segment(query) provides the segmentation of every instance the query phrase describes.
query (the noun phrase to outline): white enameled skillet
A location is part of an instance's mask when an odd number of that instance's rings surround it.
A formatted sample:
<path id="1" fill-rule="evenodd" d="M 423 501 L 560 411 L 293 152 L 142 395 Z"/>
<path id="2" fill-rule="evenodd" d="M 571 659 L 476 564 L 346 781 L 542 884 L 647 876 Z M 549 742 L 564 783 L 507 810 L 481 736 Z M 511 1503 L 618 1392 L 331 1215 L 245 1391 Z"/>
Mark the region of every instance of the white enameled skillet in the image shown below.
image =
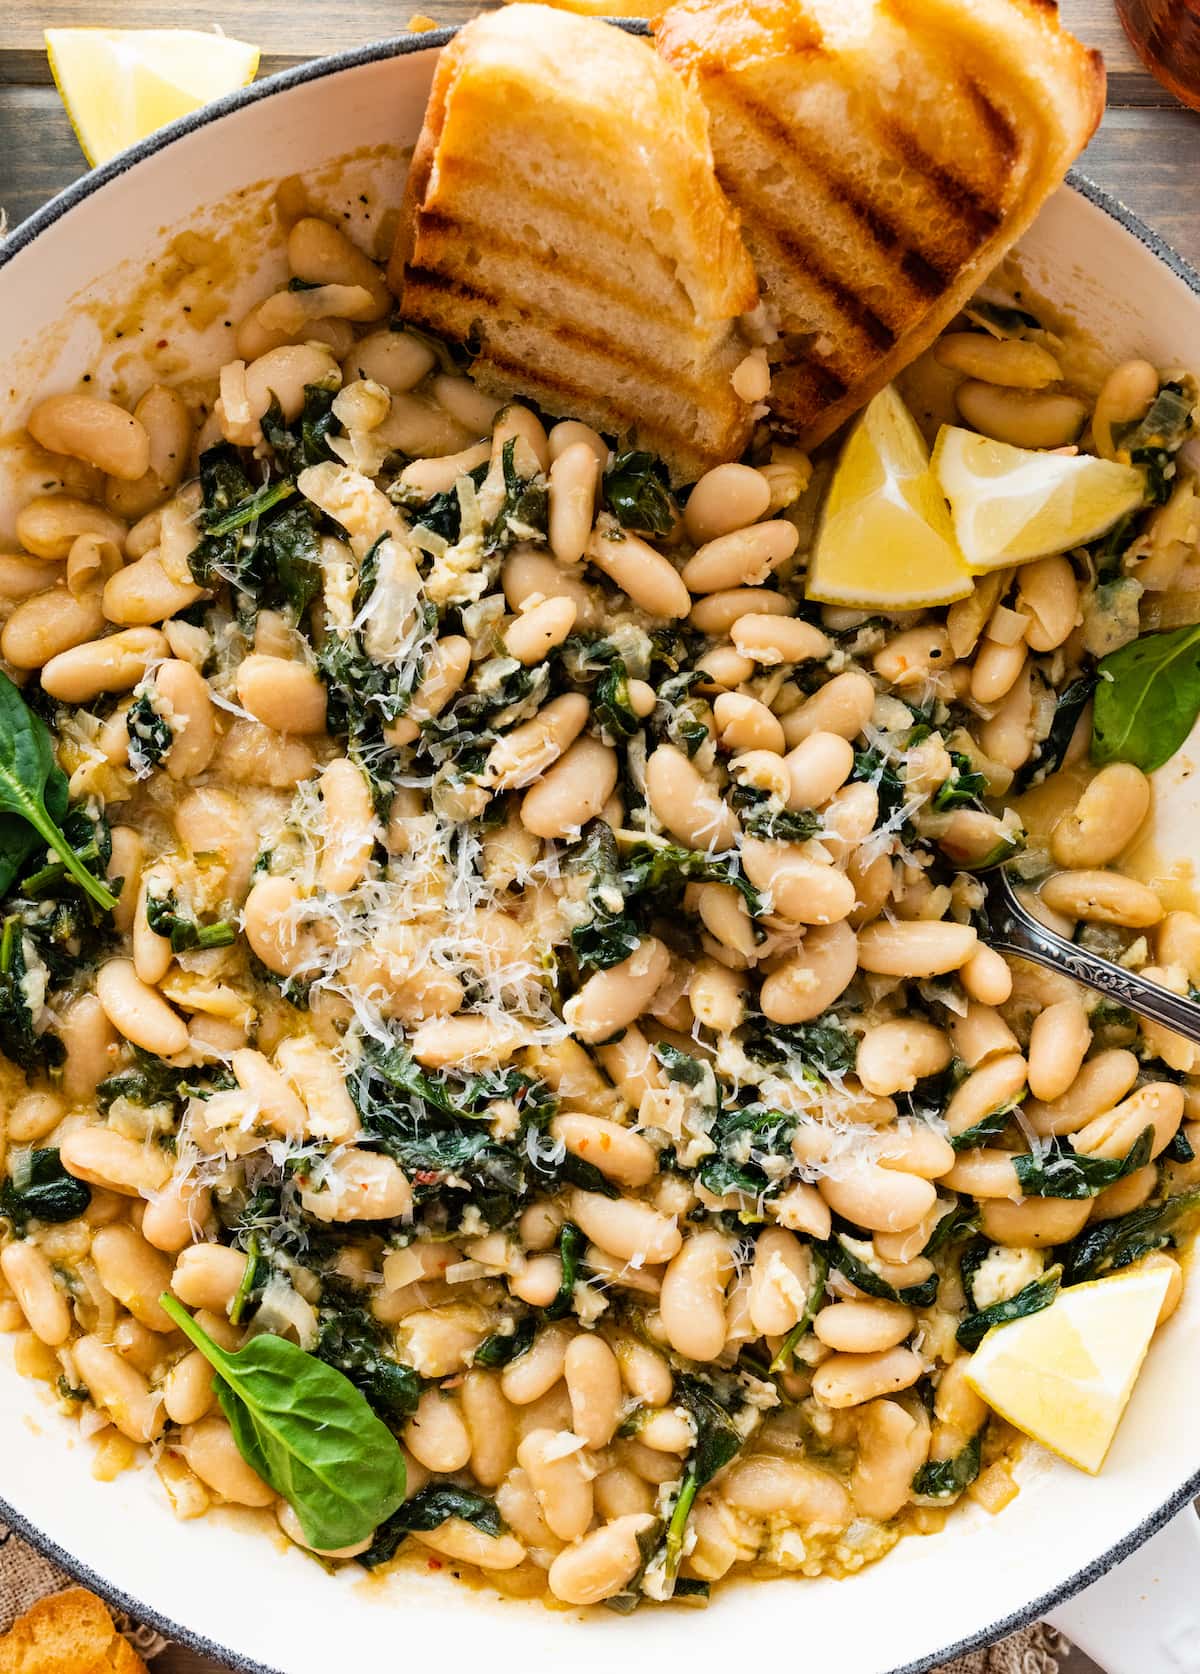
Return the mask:
<path id="1" fill-rule="evenodd" d="M 1127 1558 L 1194 1496 L 1200 1486 L 1200 1283 L 1158 1339 L 1104 1473 L 1095 1481 L 1031 1449 L 1017 1499 L 997 1518 L 968 1505 L 939 1535 L 904 1541 L 887 1559 L 850 1580 L 739 1584 L 718 1590 L 708 1611 L 643 1610 L 630 1620 L 599 1611 L 589 1621 L 469 1590 L 442 1574 L 369 1582 L 352 1565 L 331 1576 L 249 1515 L 218 1512 L 196 1522 L 177 1522 L 151 1472 L 133 1469 L 109 1484 L 93 1479 L 91 1449 L 0 1350 L 0 1514 L 95 1588 L 170 1634 L 249 1674 L 328 1674 L 329 1669 L 470 1664 L 500 1674 L 567 1665 L 578 1674 L 605 1674 L 614 1666 L 723 1674 L 747 1656 L 768 1656 L 840 1674 L 914 1674 L 1051 1610 Z M 367 241 L 399 194 L 405 151 L 417 136 L 442 33 L 405 37 L 315 62 L 245 90 L 159 134 L 72 187 L 13 233 L 0 252 L 0 537 L 11 532 L 13 511 L 34 489 L 5 438 L 21 425 L 35 396 L 69 386 L 92 365 L 141 384 L 233 357 L 226 321 L 283 273 L 269 202 L 274 181 L 303 174 L 312 200 Z M 1081 179 L 1056 194 L 1021 247 L 1032 290 L 1070 307 L 1114 360 L 1136 352 L 1161 365 L 1200 364 L 1200 279 L 1130 215 Z M 1189 1601 L 1200 1576 L 1200 1545 L 1190 1511 L 1103 1584 L 1056 1616 L 1112 1674 L 1193 1674 L 1200 1669 L 1200 1611 Z M 1162 845 L 1184 854 L 1195 847 L 1197 776 L 1186 751 L 1164 770 L 1159 801 Z M 145 291 L 151 270 L 173 292 L 170 302 Z"/>

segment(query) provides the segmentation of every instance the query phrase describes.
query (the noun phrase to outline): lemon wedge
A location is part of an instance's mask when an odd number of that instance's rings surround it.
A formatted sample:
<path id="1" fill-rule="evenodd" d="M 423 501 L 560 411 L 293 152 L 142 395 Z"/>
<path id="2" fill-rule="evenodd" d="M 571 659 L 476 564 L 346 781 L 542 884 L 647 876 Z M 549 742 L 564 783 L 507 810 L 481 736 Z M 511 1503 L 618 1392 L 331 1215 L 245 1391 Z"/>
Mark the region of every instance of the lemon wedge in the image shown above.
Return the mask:
<path id="1" fill-rule="evenodd" d="M 1012 1323 L 993 1327 L 975 1352 L 966 1371 L 967 1382 L 1000 1416 L 1073 1464 L 1094 1475 L 1100 1470 L 1131 1394 L 1153 1334 L 1170 1279 L 1169 1268 L 1139 1268 L 1062 1290 L 1051 1307 Z"/>
<path id="2" fill-rule="evenodd" d="M 967 562 L 977 571 L 1007 566 L 1050 554 L 1061 553 L 1099 537 L 1123 516 L 1143 504 L 1146 478 L 1138 469 L 1086 455 L 1071 456 L 1017 448 L 958 427 L 944 426 L 938 436 L 933 455 L 933 469 L 951 507 L 955 534 Z"/>
<path id="3" fill-rule="evenodd" d="M 166 124 L 251 81 L 258 68 L 260 50 L 241 41 L 199 30 L 46 29 L 45 37 L 51 70 L 84 154 L 91 165 L 97 165 Z"/>
<path id="4" fill-rule="evenodd" d="M 970 594 L 973 580 L 957 546 L 945 500 L 931 471 L 928 451 L 916 423 L 892 385 L 875 396 L 855 424 L 840 454 L 826 499 L 808 571 L 806 595 L 816 601 L 869 608 L 878 606 L 900 609 L 953 602 Z"/>

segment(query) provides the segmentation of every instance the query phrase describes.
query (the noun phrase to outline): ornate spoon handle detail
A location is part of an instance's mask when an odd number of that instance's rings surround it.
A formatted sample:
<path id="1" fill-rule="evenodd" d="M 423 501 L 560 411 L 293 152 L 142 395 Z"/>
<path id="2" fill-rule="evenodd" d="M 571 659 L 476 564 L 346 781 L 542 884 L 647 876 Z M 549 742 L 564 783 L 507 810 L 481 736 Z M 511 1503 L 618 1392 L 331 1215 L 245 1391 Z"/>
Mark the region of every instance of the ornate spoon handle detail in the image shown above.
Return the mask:
<path id="1" fill-rule="evenodd" d="M 1021 956 L 1049 969 L 1061 971 L 1093 989 L 1200 1045 L 1200 1003 L 1176 994 L 1128 969 L 1073 943 L 1037 921 L 1020 902 L 1002 869 L 988 875 L 987 927 L 983 939 L 999 951 Z"/>

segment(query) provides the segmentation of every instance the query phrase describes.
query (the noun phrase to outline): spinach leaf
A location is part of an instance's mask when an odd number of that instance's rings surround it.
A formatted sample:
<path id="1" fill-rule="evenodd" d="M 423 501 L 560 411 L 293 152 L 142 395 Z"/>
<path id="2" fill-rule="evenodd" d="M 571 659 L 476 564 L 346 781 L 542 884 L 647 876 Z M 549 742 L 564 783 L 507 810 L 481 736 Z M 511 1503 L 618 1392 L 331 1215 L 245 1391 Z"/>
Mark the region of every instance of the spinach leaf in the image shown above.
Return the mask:
<path id="1" fill-rule="evenodd" d="M 679 1375 L 675 1379 L 674 1400 L 688 1411 L 696 1426 L 697 1439 L 689 1456 L 666 1530 L 664 1560 L 664 1573 L 669 1587 L 673 1587 L 683 1555 L 684 1535 L 697 1493 L 737 1455 L 744 1439 L 726 1408 L 721 1405 L 706 1384 L 696 1377 Z"/>
<path id="2" fill-rule="evenodd" d="M 1074 680 L 1058 695 L 1049 733 L 1046 738 L 1036 744 L 1028 760 L 1018 771 L 1013 781 L 1013 792 L 1018 794 L 1041 782 L 1061 766 L 1080 718 L 1097 686 L 1096 675 L 1089 673 Z"/>
<path id="3" fill-rule="evenodd" d="M 597 683 L 592 700 L 593 712 L 608 742 L 619 744 L 633 737 L 642 724 L 630 705 L 628 671 L 621 657 L 614 657 L 608 664 Z"/>
<path id="4" fill-rule="evenodd" d="M 45 723 L 28 708 L 15 685 L 0 673 L 0 815 L 17 817 L 58 856 L 79 887 L 106 912 L 116 905 L 114 895 L 82 862 L 59 826 L 66 812 L 65 781 L 55 760 L 52 740 Z M 11 840 L 0 849 L 0 868 L 6 868 L 14 853 Z M 16 835 L 18 847 L 27 840 L 18 828 Z M 55 817 L 50 810 L 51 802 L 60 811 Z M 12 830 L 5 819 L 4 835 Z M 22 859 L 28 858 L 31 848 L 26 847 Z"/>
<path id="5" fill-rule="evenodd" d="M 406 1474 L 401 1447 L 385 1424 L 373 1413 L 362 1393 L 340 1372 L 281 1337 L 263 1334 L 232 1354 L 220 1349 L 170 1293 L 159 1297 L 164 1310 L 214 1368 L 216 1396 L 241 1453 L 253 1470 L 294 1508 L 307 1541 L 317 1549 L 334 1549 L 363 1541 L 402 1504 L 406 1488 Z"/>
<path id="6" fill-rule="evenodd" d="M 1006 1130 L 1024 1095 L 1020 1098 L 1011 1100 L 983 1117 L 969 1128 L 956 1135 L 950 1137 L 950 1144 L 956 1152 L 971 1150 L 987 1144 Z"/>
<path id="7" fill-rule="evenodd" d="M 796 1061 L 826 1077 L 841 1075 L 853 1070 L 857 1054 L 856 1040 L 835 1021 L 823 1021 L 819 1018 L 813 1022 L 793 1025 L 771 1024 L 744 1042 L 746 1053 L 757 1063 L 771 1065 Z"/>
<path id="8" fill-rule="evenodd" d="M 611 828 L 598 818 L 584 827 L 580 841 L 562 858 L 562 872 L 588 877 L 586 899 L 591 918 L 572 927 L 570 938 L 575 955 L 583 968 L 609 969 L 634 953 L 640 939 L 638 925 L 624 913 L 625 901 L 617 849 Z"/>
<path id="9" fill-rule="evenodd" d="M 942 1461 L 928 1461 L 915 1475 L 912 1482 L 913 1493 L 923 1496 L 938 1499 L 957 1498 L 977 1478 L 980 1468 L 984 1428 L 981 1428 L 956 1455 Z"/>
<path id="10" fill-rule="evenodd" d="M 484 1340 L 474 1352 L 471 1364 L 490 1368 L 496 1368 L 506 1365 L 527 1351 L 532 1345 L 537 1329 L 537 1320 L 533 1314 L 527 1314 L 519 1322 L 512 1333 L 495 1332 Z"/>
<path id="11" fill-rule="evenodd" d="M 38 1032 L 27 994 L 26 979 L 28 975 L 27 942 L 20 919 L 14 915 L 5 919 L 0 936 L 0 1052 L 22 1068 L 28 1070 L 44 1066 L 55 1067 L 63 1061 L 65 1049 L 59 1036 L 47 1030 Z"/>
<path id="12" fill-rule="evenodd" d="M 1128 760 L 1148 774 L 1164 764 L 1184 743 L 1200 710 L 1200 625 L 1190 625 L 1167 632 L 1144 635 L 1102 659 L 1098 666 L 1099 682 L 1096 688 L 1091 758 L 1098 763 Z"/>
<path id="13" fill-rule="evenodd" d="M 628 451 L 615 456 L 604 472 L 603 491 L 604 503 L 623 527 L 645 534 L 665 535 L 674 528 L 675 510 L 669 491 L 669 472 L 660 458 L 646 451 Z"/>
<path id="14" fill-rule="evenodd" d="M 970 758 L 962 753 L 950 750 L 949 754 L 953 767 L 953 772 L 938 788 L 932 799 L 933 811 L 942 812 L 964 807 L 974 807 L 979 805 L 986 793 L 986 777 L 973 768 Z"/>
<path id="15" fill-rule="evenodd" d="M 504 1525 L 493 1502 L 472 1491 L 450 1485 L 429 1484 L 402 1505 L 378 1528 L 371 1546 L 356 1559 L 365 1569 L 372 1570 L 391 1560 L 407 1535 L 413 1531 L 426 1532 L 435 1529 L 452 1517 L 463 1519 L 495 1539 L 504 1531 Z"/>
<path id="16" fill-rule="evenodd" d="M 278 402 L 274 397 L 261 421 L 263 436 L 274 452 L 281 468 L 288 476 L 296 476 L 304 468 L 336 457 L 328 446 L 327 438 L 336 423 L 332 410 L 337 391 L 318 384 L 305 385 L 303 408 L 295 428 L 289 428 Z"/>
<path id="17" fill-rule="evenodd" d="M 767 1106 L 752 1104 L 736 1109 L 716 1111 L 711 1136 L 715 1149 L 702 1160 L 698 1173 L 700 1183 L 717 1197 L 735 1192 L 756 1198 L 766 1196 L 779 1188 L 779 1183 L 773 1183 L 757 1158 L 785 1155 L 798 1119 L 793 1115 Z M 747 1139 L 751 1145 L 747 1157 Z"/>
<path id="18" fill-rule="evenodd" d="M 172 889 L 164 896 L 147 895 L 146 914 L 148 926 L 154 934 L 169 940 L 172 952 L 177 953 L 198 949 L 218 948 L 230 945 L 237 939 L 237 925 L 228 919 L 205 925 L 196 920 L 179 914 L 177 897 Z"/>
<path id="19" fill-rule="evenodd" d="M 813 809 L 793 811 L 771 805 L 771 793 L 759 789 L 738 785 L 729 797 L 730 806 L 738 813 L 743 828 L 749 835 L 766 840 L 805 842 L 823 830 L 822 817 Z"/>
<path id="20" fill-rule="evenodd" d="M 565 1222 L 561 1228 L 558 1239 L 558 1248 L 561 1264 L 561 1277 L 558 1292 L 544 1310 L 545 1318 L 552 1320 L 561 1319 L 571 1311 L 579 1263 L 587 1241 L 581 1229 L 572 1222 Z"/>
<path id="21" fill-rule="evenodd" d="M 152 691 L 148 685 L 137 694 L 127 713 L 126 720 L 129 743 L 129 762 L 138 780 L 147 777 L 155 767 L 161 766 L 173 743 L 174 735 L 170 724 L 154 707 Z"/>
<path id="22" fill-rule="evenodd" d="M 638 843 L 630 851 L 622 877 L 627 895 L 653 894 L 681 888 L 687 881 L 728 883 L 739 890 L 752 915 L 761 910 L 761 898 L 742 873 L 735 857 L 717 858 L 705 853 L 689 850 L 677 845 Z"/>
<path id="23" fill-rule="evenodd" d="M 1093 1197 L 1117 1181 L 1145 1166 L 1150 1159 L 1154 1131 L 1147 1126 L 1125 1158 L 1111 1159 L 1082 1155 L 1057 1139 L 1051 1139 L 1041 1152 L 1013 1156 L 1013 1161 L 1024 1196 L 1080 1200 Z"/>
<path id="24" fill-rule="evenodd" d="M 1172 1243 L 1179 1223 L 1200 1209 L 1200 1187 L 1157 1202 L 1145 1205 L 1119 1218 L 1087 1226 L 1063 1251 L 1064 1277 L 1067 1284 L 1077 1284 L 1119 1270 Z"/>
<path id="25" fill-rule="evenodd" d="M 340 1372 L 364 1394 L 373 1409 L 385 1420 L 401 1421 L 415 1412 L 421 1387 L 414 1368 L 397 1360 L 387 1351 L 385 1334 L 368 1310 L 340 1297 L 327 1285 L 320 1302 L 318 1339 L 314 1352 L 318 1359 Z"/>
<path id="26" fill-rule="evenodd" d="M 1012 1297 L 984 1308 L 968 1316 L 959 1326 L 956 1334 L 958 1343 L 970 1352 L 977 1348 L 990 1329 L 1034 1314 L 1051 1305 L 1058 1293 L 1063 1275 L 1063 1266 L 1057 1265 L 1048 1269 L 1037 1279 L 1032 1281 Z"/>
<path id="27" fill-rule="evenodd" d="M 908 793 L 905 785 L 895 768 L 878 749 L 856 752 L 850 782 L 870 783 L 876 790 L 878 801 L 877 826 L 885 825 L 904 806 Z"/>
<path id="28" fill-rule="evenodd" d="M 38 1220 L 50 1224 L 59 1224 L 75 1219 L 86 1211 L 91 1201 L 91 1190 L 87 1183 L 68 1174 L 62 1165 L 58 1148 L 31 1150 L 14 1161 L 12 1173 L 0 1186 L 0 1216 L 8 1220 L 16 1233 L 21 1234 L 30 1220 Z"/>
<path id="29" fill-rule="evenodd" d="M 503 503 L 485 534 L 485 553 L 490 554 L 507 550 L 514 540 L 530 540 L 546 534 L 548 519 L 548 488 L 545 478 L 541 474 L 529 479 L 522 478 L 515 466 L 516 438 L 511 438 L 503 444 L 502 467 L 505 495 Z"/>
<path id="30" fill-rule="evenodd" d="M 261 541 L 265 551 L 265 569 L 274 571 L 282 597 L 293 608 L 297 621 L 301 621 L 322 590 L 322 572 L 317 534 L 310 506 L 306 503 L 287 507 L 262 529 Z"/>
<path id="31" fill-rule="evenodd" d="M 866 1294 L 882 1300 L 897 1302 L 918 1308 L 931 1306 L 937 1297 L 938 1279 L 936 1272 L 919 1284 L 898 1289 L 883 1280 L 850 1246 L 850 1242 L 843 1233 L 835 1232 L 831 1239 L 821 1246 L 829 1265 L 839 1271 L 854 1285 Z"/>

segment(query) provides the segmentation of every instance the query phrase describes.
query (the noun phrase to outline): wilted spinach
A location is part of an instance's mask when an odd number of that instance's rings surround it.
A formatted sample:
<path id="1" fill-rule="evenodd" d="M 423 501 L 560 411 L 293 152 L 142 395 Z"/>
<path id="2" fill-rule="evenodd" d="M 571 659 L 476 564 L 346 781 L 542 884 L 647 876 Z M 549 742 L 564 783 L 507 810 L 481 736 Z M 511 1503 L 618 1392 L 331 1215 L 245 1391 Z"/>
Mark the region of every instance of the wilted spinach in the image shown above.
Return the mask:
<path id="1" fill-rule="evenodd" d="M 604 503 L 624 528 L 651 535 L 665 535 L 674 528 L 675 508 L 669 492 L 669 475 L 665 462 L 647 451 L 630 451 L 616 455 L 605 470 L 603 486 Z"/>
<path id="2" fill-rule="evenodd" d="M 928 1462 L 913 1476 L 912 1487 L 915 1494 L 936 1499 L 958 1498 L 976 1478 L 980 1470 L 984 1429 L 981 1428 L 958 1453 L 945 1460 Z"/>
<path id="3" fill-rule="evenodd" d="M 174 735 L 170 724 L 154 707 L 152 689 L 146 686 L 137 694 L 126 715 L 126 722 L 129 741 L 129 764 L 138 779 L 146 777 L 156 768 L 162 765 L 173 743 Z"/>
<path id="4" fill-rule="evenodd" d="M 1052 1139 L 1038 1152 L 1015 1155 L 1013 1161 L 1023 1196 L 1082 1200 L 1094 1196 L 1119 1180 L 1145 1166 L 1150 1159 L 1154 1130 L 1148 1126 L 1141 1134 L 1125 1158 L 1110 1159 L 1078 1153 L 1058 1139 Z"/>
<path id="5" fill-rule="evenodd" d="M 14 1158 L 11 1174 L 0 1185 L 0 1217 L 7 1219 L 17 1234 L 22 1234 L 31 1220 L 59 1224 L 75 1219 L 86 1211 L 91 1201 L 91 1190 L 87 1183 L 67 1173 L 62 1165 L 58 1148 L 34 1149 Z"/>
<path id="6" fill-rule="evenodd" d="M 504 1524 L 494 1503 L 473 1491 L 449 1485 L 429 1484 L 398 1508 L 377 1530 L 371 1545 L 356 1561 L 370 1571 L 391 1560 L 409 1533 L 433 1531 L 451 1518 L 463 1519 L 494 1539 L 504 1533 Z"/>
<path id="7" fill-rule="evenodd" d="M 1088 1225 L 1062 1252 L 1065 1283 L 1077 1284 L 1129 1266 L 1147 1254 L 1173 1243 L 1180 1223 L 1200 1210 L 1200 1188 L 1194 1188 L 1163 1200 L 1145 1205 L 1115 1219 Z"/>
<path id="8" fill-rule="evenodd" d="M 959 1326 L 956 1334 L 958 1343 L 969 1351 L 974 1351 L 993 1327 L 1010 1323 L 1036 1313 L 1050 1306 L 1057 1296 L 1063 1278 L 1063 1266 L 1057 1265 L 1048 1269 L 1038 1278 L 1030 1282 L 1012 1297 L 971 1313 Z"/>
<path id="9" fill-rule="evenodd" d="M 368 1310 L 327 1282 L 318 1309 L 319 1331 L 314 1352 L 319 1360 L 335 1368 L 360 1390 L 375 1411 L 386 1421 L 399 1422 L 415 1412 L 420 1391 L 419 1378 L 412 1367 L 395 1359 L 387 1350 L 385 1333 Z"/>
<path id="10" fill-rule="evenodd" d="M 929 1307 L 937 1299 L 938 1279 L 935 1273 L 919 1284 L 898 1289 L 881 1278 L 868 1263 L 850 1247 L 850 1241 L 845 1234 L 835 1231 L 832 1237 L 821 1247 L 831 1267 L 836 1269 L 855 1286 L 866 1294 L 882 1300 L 897 1302 L 917 1308 Z"/>
<path id="11" fill-rule="evenodd" d="M 164 896 L 148 895 L 146 902 L 146 915 L 148 926 L 153 933 L 169 941 L 173 953 L 202 949 L 218 948 L 230 945 L 237 939 L 237 925 L 232 920 L 222 920 L 206 925 L 200 923 L 195 919 L 180 914 L 178 901 L 174 890 L 169 890 Z"/>

